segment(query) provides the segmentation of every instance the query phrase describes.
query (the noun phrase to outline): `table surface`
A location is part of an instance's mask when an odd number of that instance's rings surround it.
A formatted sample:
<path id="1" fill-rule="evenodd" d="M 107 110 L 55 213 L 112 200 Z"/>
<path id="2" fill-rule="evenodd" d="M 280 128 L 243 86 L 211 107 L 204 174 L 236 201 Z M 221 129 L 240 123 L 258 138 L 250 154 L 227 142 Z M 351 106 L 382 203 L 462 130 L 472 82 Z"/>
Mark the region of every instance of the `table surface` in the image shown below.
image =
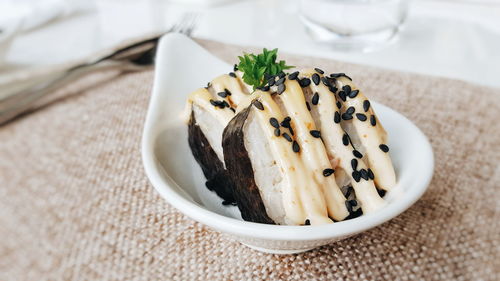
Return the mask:
<path id="1" fill-rule="evenodd" d="M 411 2 L 409 15 L 403 30 L 396 42 L 380 50 L 368 53 L 353 52 L 349 53 L 336 51 L 329 46 L 319 45 L 310 39 L 298 17 L 297 1 L 272 0 L 234 1 L 216 6 L 186 5 L 159 0 L 139 1 L 95 0 L 95 9 L 55 21 L 17 37 L 7 57 L 9 64 L 36 66 L 62 62 L 82 57 L 130 38 L 165 30 L 189 12 L 197 14 L 197 24 L 193 36 L 235 44 L 278 48 L 283 52 L 328 58 L 398 70 L 454 78 L 494 87 L 500 87 L 500 15 L 500 1 L 492 0 L 460 0 L 456 1 L 418 0 Z"/>

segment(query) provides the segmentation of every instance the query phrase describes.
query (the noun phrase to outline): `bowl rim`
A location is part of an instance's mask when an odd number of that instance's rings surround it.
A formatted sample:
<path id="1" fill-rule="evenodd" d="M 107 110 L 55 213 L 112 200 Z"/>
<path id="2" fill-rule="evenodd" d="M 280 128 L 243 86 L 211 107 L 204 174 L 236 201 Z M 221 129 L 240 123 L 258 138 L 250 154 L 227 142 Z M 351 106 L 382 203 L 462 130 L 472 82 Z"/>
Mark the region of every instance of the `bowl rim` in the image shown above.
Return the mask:
<path id="1" fill-rule="evenodd" d="M 423 151 L 419 152 L 429 159 L 429 167 L 421 171 L 420 181 L 413 182 L 407 187 L 403 196 L 396 201 L 392 202 L 382 209 L 374 213 L 365 215 L 351 220 L 337 222 L 330 224 L 306 226 L 276 225 L 257 223 L 240 220 L 215 213 L 189 200 L 177 192 L 173 187 L 182 190 L 179 186 L 163 169 L 157 160 L 154 151 L 155 140 L 159 133 L 152 134 L 158 125 L 154 123 L 157 113 L 154 106 L 159 100 L 159 72 L 157 68 L 154 77 L 152 96 L 149 103 L 142 139 L 141 150 L 143 165 L 147 176 L 153 186 L 167 202 L 185 215 L 197 221 L 217 230 L 239 236 L 271 240 L 292 241 L 299 241 L 324 240 L 348 236 L 367 230 L 388 221 L 402 213 L 414 204 L 426 191 L 431 181 L 434 169 L 434 154 L 428 139 L 419 128 L 403 115 L 384 105 L 373 102 L 376 107 L 383 107 L 405 119 L 422 141 Z M 185 41 L 187 37 L 177 34 L 170 34 L 162 37 L 158 51 L 168 41 Z M 162 62 L 162 53 L 158 52 L 158 62 Z"/>

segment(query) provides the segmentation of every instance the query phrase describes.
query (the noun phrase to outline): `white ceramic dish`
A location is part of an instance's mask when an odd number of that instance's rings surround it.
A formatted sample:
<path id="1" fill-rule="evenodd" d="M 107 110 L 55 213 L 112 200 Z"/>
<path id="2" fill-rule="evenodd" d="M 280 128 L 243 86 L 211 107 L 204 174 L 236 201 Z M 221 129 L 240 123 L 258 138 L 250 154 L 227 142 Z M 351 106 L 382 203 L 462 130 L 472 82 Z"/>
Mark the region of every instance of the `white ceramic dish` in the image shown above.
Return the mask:
<path id="1" fill-rule="evenodd" d="M 189 38 L 179 34 L 169 34 L 162 38 L 158 48 L 154 86 L 145 125 L 142 142 L 142 156 L 145 170 L 152 184 L 165 200 L 189 217 L 212 228 L 228 235 L 250 247 L 266 252 L 275 253 L 296 253 L 343 239 L 382 224 L 403 212 L 419 199 L 426 189 L 432 177 L 434 164 L 432 149 L 426 137 L 412 122 L 392 109 L 377 103 L 372 103 L 390 138 L 389 144 L 398 180 L 397 188 L 386 194 L 387 206 L 375 213 L 354 219 L 321 226 L 285 226 L 261 224 L 243 221 L 236 207 L 223 206 L 220 199 L 213 193 L 207 190 L 204 184 L 205 180 L 200 168 L 194 160 L 187 142 L 187 127 L 181 116 L 184 108 L 187 95 L 222 73 L 230 72 L 233 67 L 216 58 Z"/>

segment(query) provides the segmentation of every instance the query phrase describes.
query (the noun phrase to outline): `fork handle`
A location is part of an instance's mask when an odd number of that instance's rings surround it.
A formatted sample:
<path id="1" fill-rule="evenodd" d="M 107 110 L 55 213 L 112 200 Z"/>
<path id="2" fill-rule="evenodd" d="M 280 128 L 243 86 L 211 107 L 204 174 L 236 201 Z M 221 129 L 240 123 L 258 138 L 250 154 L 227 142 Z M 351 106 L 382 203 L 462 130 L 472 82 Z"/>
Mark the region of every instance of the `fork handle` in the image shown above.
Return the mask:
<path id="1" fill-rule="evenodd" d="M 3 125 L 21 114 L 33 109 L 33 105 L 42 98 L 54 93 L 58 89 L 92 72 L 99 70 L 105 70 L 118 69 L 122 71 L 132 71 L 139 68 L 135 67 L 132 64 L 121 61 L 114 61 L 108 60 L 93 64 L 86 64 L 58 74 L 51 80 L 41 82 L 31 86 L 23 91 L 7 97 L 0 101 L 0 125 Z"/>

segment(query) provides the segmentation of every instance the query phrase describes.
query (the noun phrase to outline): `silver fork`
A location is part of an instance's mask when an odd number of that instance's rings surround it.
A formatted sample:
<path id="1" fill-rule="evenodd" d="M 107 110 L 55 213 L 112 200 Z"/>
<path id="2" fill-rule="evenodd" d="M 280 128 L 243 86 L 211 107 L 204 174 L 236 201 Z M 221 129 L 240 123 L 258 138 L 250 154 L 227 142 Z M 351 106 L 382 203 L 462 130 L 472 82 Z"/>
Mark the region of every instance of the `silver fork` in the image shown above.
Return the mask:
<path id="1" fill-rule="evenodd" d="M 166 33 L 175 32 L 184 34 L 190 37 L 196 26 L 198 16 L 194 13 L 187 13 L 181 17 L 180 21 L 171 26 L 166 32 L 161 34 L 127 46 L 101 56 L 88 62 L 71 67 L 43 77 L 51 76 L 51 78 L 33 82 L 21 90 L 7 95 L 1 95 L 3 96 L 0 100 L 0 126 L 5 124 L 22 114 L 34 109 L 33 106 L 36 102 L 54 92 L 58 89 L 90 73 L 100 70 L 114 69 L 123 72 L 130 72 L 139 71 L 151 68 L 154 64 L 156 50 L 160 37 Z"/>

